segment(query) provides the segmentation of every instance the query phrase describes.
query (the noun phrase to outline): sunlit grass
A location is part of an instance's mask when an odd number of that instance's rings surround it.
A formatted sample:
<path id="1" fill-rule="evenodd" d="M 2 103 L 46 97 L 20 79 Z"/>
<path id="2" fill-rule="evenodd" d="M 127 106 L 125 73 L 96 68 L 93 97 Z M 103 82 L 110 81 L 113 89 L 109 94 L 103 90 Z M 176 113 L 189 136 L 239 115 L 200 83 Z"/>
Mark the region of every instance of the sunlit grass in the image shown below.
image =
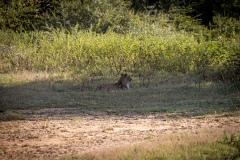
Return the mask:
<path id="1" fill-rule="evenodd" d="M 173 30 L 169 31 L 169 28 L 163 28 L 160 30 L 156 27 L 146 32 L 135 31 L 124 34 L 118 34 L 110 30 L 104 34 L 99 34 L 88 31 L 79 31 L 76 26 L 69 31 L 64 29 L 51 30 L 51 32 L 41 31 L 18 33 L 7 31 L 0 31 L 0 36 L 10 37 L 10 44 L 4 41 L 0 45 L 0 55 L 1 57 L 0 62 L 1 73 L 27 70 L 40 71 L 63 72 L 70 72 L 84 76 L 88 78 L 95 75 L 102 75 L 115 76 L 121 72 L 130 72 L 137 75 L 141 75 L 145 78 L 157 71 L 183 72 L 181 73 L 191 72 L 200 76 L 209 76 L 225 65 L 230 56 L 236 52 L 239 48 L 229 40 L 224 43 L 216 41 L 207 40 L 203 38 L 199 41 L 201 37 L 196 38 L 190 33 Z M 2 35 L 1 32 L 7 32 Z"/>
<path id="2" fill-rule="evenodd" d="M 148 141 L 140 143 L 136 145 L 111 148 L 104 148 L 93 152 L 89 152 L 78 156 L 61 158 L 65 160 L 71 159 L 86 160 L 113 160 L 145 160 L 154 159 L 173 160 L 180 159 L 178 160 L 194 159 L 198 160 L 207 159 L 213 159 L 211 160 L 220 159 L 234 159 L 240 156 L 238 148 L 225 143 L 222 143 L 223 139 L 223 132 L 221 129 L 207 130 L 197 130 L 190 132 L 175 133 L 159 135 L 159 138 L 157 138 L 153 141 Z M 233 134 L 240 131 L 238 130 L 229 128 L 224 132 L 228 135 Z"/>

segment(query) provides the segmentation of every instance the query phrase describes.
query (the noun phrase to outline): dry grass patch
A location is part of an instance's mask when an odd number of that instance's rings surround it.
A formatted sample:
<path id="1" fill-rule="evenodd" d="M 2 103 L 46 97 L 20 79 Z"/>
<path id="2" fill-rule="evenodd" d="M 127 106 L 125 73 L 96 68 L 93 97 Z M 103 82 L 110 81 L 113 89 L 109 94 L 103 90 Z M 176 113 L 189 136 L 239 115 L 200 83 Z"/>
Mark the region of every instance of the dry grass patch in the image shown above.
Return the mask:
<path id="1" fill-rule="evenodd" d="M 132 145 L 128 145 L 119 147 L 111 148 L 104 148 L 83 154 L 78 156 L 69 157 L 61 158 L 64 160 L 72 159 L 81 160 L 140 160 L 159 159 L 168 160 L 177 159 L 181 160 L 192 159 L 213 159 L 231 159 L 240 158 L 240 152 L 239 148 L 223 143 L 223 137 L 226 135 L 232 135 L 235 133 L 239 133 L 239 129 L 233 128 L 227 128 L 224 133 L 223 130 L 214 128 L 215 129 L 203 129 L 192 131 L 186 131 L 166 134 L 162 135 L 158 138 L 151 141 L 146 141 L 138 144 Z M 239 139 L 237 143 L 240 143 Z"/>
<path id="2" fill-rule="evenodd" d="M 224 141 L 228 143 L 218 143 L 222 138 L 225 130 L 227 136 L 235 133 L 239 133 L 239 125 L 240 121 L 239 116 L 226 114 L 218 115 L 206 115 L 197 117 L 185 118 L 177 118 L 171 117 L 171 114 L 161 114 L 161 113 L 145 115 L 133 114 L 118 116 L 105 113 L 92 112 L 84 113 L 82 116 L 69 114 L 62 108 L 54 108 L 50 109 L 42 109 L 37 111 L 39 115 L 36 113 L 28 114 L 25 120 L 19 121 L 7 121 L 0 122 L 0 137 L 1 141 L 0 152 L 0 159 L 14 159 L 15 156 L 19 159 L 58 159 L 61 157 L 66 157 L 66 159 L 131 159 L 155 159 L 159 158 L 170 159 L 187 159 L 186 155 L 192 159 L 204 159 L 203 156 L 213 157 L 220 154 L 224 159 L 239 155 L 235 146 L 231 146 L 232 142 L 237 142 L 237 138 L 231 138 Z M 164 117 L 169 117 L 169 120 L 166 121 Z"/>

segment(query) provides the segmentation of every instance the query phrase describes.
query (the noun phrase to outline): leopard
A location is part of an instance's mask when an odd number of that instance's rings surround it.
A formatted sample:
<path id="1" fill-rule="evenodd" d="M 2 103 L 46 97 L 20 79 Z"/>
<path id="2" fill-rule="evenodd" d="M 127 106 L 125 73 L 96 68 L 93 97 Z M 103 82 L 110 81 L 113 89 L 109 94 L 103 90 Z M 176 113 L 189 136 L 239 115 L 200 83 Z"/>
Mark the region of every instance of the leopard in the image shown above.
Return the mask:
<path id="1" fill-rule="evenodd" d="M 129 83 L 133 80 L 132 79 L 129 75 L 125 73 L 126 74 L 121 74 L 121 76 L 118 82 L 113 84 L 105 84 L 98 87 L 98 90 L 104 91 L 108 91 L 119 90 L 130 89 Z"/>

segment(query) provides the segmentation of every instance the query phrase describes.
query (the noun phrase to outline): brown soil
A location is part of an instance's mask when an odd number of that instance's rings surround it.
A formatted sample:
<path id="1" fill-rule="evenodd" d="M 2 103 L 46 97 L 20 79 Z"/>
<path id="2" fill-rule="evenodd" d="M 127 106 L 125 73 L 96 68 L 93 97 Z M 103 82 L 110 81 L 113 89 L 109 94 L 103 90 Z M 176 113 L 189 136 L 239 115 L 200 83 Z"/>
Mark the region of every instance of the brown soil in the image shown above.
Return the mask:
<path id="1" fill-rule="evenodd" d="M 120 116 L 108 115 L 105 113 L 97 113 L 91 112 L 76 116 L 56 116 L 58 112 L 61 112 L 61 109 L 48 110 L 44 109 L 40 114 L 36 114 L 29 116 L 26 120 L 5 122 L 0 122 L 0 159 L 4 160 L 15 159 L 58 159 L 61 157 L 75 155 L 107 147 L 114 147 L 140 143 L 140 142 L 152 140 L 158 138 L 162 135 L 185 131 L 189 131 L 192 132 L 201 129 L 212 129 L 216 128 L 224 130 L 227 127 L 238 128 L 240 125 L 240 117 L 228 116 L 212 116 L 214 115 L 188 118 L 177 118 L 171 115 L 164 114 L 144 115 L 130 115 Z M 54 113 L 51 117 L 43 113 Z"/>

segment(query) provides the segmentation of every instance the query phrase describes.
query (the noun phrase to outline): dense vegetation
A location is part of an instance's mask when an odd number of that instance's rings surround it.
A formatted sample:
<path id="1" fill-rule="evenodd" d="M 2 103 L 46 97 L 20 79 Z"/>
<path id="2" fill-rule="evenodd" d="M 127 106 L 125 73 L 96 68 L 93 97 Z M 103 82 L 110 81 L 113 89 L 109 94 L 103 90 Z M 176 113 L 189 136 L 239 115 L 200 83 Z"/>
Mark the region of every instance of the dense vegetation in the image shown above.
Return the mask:
<path id="1" fill-rule="evenodd" d="M 0 1 L 0 67 L 2 73 L 23 70 L 65 72 L 72 72 L 89 77 L 95 75 L 116 75 L 122 72 L 128 72 L 137 75 L 148 76 L 160 71 L 173 72 L 179 72 L 198 76 L 200 79 L 223 80 L 238 82 L 240 73 L 239 61 L 240 55 L 240 40 L 239 1 L 222 1 L 224 0 L 207 1 L 202 0 L 198 3 L 187 1 L 182 2 L 180 1 L 156 1 L 98 0 L 83 0 L 79 1 L 71 0 L 60 1 L 54 0 L 11 0 L 11 1 Z M 211 4 L 209 17 L 206 17 L 204 6 Z"/>

